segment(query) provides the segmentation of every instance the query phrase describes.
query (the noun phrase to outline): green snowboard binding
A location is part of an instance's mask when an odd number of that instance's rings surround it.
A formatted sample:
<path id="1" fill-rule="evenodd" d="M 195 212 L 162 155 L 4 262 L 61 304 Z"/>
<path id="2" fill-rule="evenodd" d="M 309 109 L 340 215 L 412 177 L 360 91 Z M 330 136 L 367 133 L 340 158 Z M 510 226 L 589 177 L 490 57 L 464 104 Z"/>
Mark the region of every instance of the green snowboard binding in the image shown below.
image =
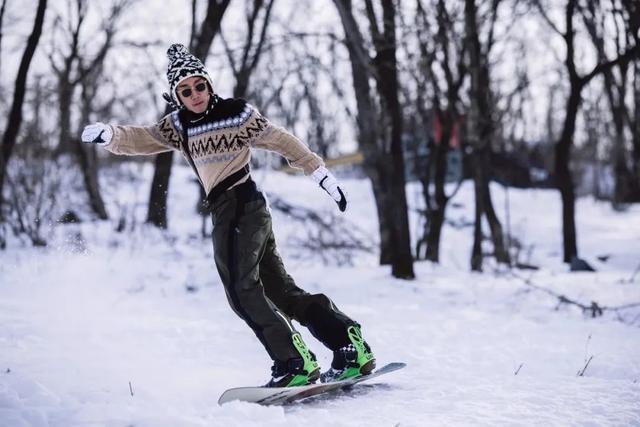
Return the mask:
<path id="1" fill-rule="evenodd" d="M 331 368 L 320 376 L 321 382 L 325 383 L 334 381 L 338 381 L 370 374 L 375 369 L 376 363 L 375 358 L 369 346 L 364 340 L 359 326 L 355 325 L 348 328 L 347 333 L 350 342 L 349 344 L 334 351 L 334 355 Z"/>
<path id="2" fill-rule="evenodd" d="M 320 369 L 315 356 L 309 349 L 298 332 L 295 332 L 292 336 L 292 340 L 294 345 L 301 357 L 289 359 L 285 362 L 275 360 L 272 369 L 272 377 L 266 387 L 295 387 L 313 383 L 320 377 Z"/>

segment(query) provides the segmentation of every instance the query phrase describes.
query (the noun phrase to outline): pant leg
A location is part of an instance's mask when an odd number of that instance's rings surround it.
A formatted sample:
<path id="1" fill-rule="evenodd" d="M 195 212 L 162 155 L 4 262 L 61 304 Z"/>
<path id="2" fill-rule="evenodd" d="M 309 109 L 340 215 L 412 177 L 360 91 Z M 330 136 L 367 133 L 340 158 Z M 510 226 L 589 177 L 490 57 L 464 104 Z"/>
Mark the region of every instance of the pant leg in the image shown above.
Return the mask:
<path id="1" fill-rule="evenodd" d="M 213 222 L 213 239 L 215 262 L 226 292 L 228 300 L 233 310 L 250 326 L 273 360 L 286 361 L 300 356 L 292 341 L 293 328 L 288 318 L 280 313 L 275 306 L 266 296 L 258 273 L 260 261 L 264 254 L 271 229 L 271 219 L 262 195 L 255 190 L 255 184 L 251 183 L 254 187 L 252 192 L 241 197 L 242 192 L 229 192 L 214 207 L 212 212 Z"/>
<path id="2" fill-rule="evenodd" d="M 259 274 L 267 296 L 275 305 L 287 315 L 307 327 L 314 336 L 330 349 L 335 350 L 350 343 L 347 333 L 347 327 L 358 324 L 341 312 L 329 298 L 323 294 L 310 294 L 298 287 L 291 276 L 286 271 L 282 259 L 277 251 L 275 237 L 271 229 L 266 240 L 265 250 L 259 268 Z"/>

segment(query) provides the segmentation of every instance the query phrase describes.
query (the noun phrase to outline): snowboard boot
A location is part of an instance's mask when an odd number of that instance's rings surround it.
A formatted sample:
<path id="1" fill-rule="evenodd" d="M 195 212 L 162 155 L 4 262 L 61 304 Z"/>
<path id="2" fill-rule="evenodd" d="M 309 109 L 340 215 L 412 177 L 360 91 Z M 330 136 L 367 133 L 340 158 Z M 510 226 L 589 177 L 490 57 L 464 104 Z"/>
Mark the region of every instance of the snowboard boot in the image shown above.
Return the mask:
<path id="1" fill-rule="evenodd" d="M 305 385 L 316 382 L 320 375 L 320 369 L 315 356 L 309 349 L 304 342 L 300 334 L 296 331 L 292 336 L 293 344 L 298 351 L 301 357 L 288 359 L 287 361 L 283 361 L 275 360 L 272 369 L 272 377 L 266 387 L 292 387 Z"/>
<path id="2" fill-rule="evenodd" d="M 333 360 L 330 369 L 321 375 L 321 382 L 328 382 L 337 381 L 369 374 L 375 369 L 375 358 L 369 346 L 363 339 L 359 326 L 351 326 L 346 330 L 351 343 L 334 351 Z"/>

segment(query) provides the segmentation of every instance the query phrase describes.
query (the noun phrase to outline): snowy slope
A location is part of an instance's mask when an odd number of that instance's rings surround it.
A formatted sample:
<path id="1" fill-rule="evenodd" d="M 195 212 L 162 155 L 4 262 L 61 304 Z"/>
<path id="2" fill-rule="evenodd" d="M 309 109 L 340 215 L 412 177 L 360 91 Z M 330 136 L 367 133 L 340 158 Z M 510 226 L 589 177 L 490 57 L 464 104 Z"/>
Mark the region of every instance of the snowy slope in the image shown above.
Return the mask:
<path id="1" fill-rule="evenodd" d="M 524 280 L 587 305 L 593 301 L 608 307 L 640 302 L 640 279 L 634 272 L 640 262 L 640 206 L 619 214 L 607 205 L 587 199 L 578 202 L 578 235 L 581 254 L 600 271 L 594 274 L 570 274 L 560 260 L 559 198 L 555 192 L 509 190 L 511 231 L 532 248 L 529 262 L 544 267 L 536 272 L 516 272 L 519 278 L 487 262 L 485 274 L 468 273 L 471 228 L 446 227 L 443 237 L 443 264 L 416 263 L 416 281 L 392 280 L 387 268 L 377 266 L 375 254 L 360 255 L 352 267 L 323 266 L 317 258 L 301 257 L 288 238 L 299 233 L 299 225 L 275 211 L 274 226 L 284 259 L 297 283 L 311 292 L 325 292 L 344 311 L 362 323 L 365 336 L 381 362 L 405 361 L 409 367 L 357 390 L 358 397 L 343 395 L 287 407 L 263 407 L 235 402 L 219 407 L 216 399 L 228 387 L 265 383 L 271 364 L 254 335 L 229 309 L 211 257 L 211 243 L 198 237 L 200 223 L 193 211 L 196 188 L 186 168 L 178 168 L 171 184 L 171 232 L 164 234 L 143 225 L 150 168 L 128 165 L 143 181 L 130 183 L 105 176 L 105 184 L 118 190 L 108 192 L 110 213 L 117 219 L 118 205 L 127 204 L 140 223 L 120 234 L 113 233 L 115 222 L 59 227 L 49 249 L 13 248 L 0 253 L 0 426 L 271 426 L 578 425 L 640 426 L 640 308 L 628 309 L 591 319 L 575 306 L 559 305 L 556 297 L 527 285 Z M 331 200 L 306 178 L 256 171 L 255 178 L 267 192 L 332 216 L 335 209 Z M 351 205 L 342 219 L 356 225 L 376 240 L 375 209 L 368 181 L 345 180 Z M 473 218 L 472 187 L 464 186 L 447 216 L 458 223 Z M 329 353 L 303 329 L 302 333 L 325 367 L 331 362 Z M 504 217 L 504 188 L 493 188 L 499 214 Z M 409 185 L 409 200 L 415 204 L 419 190 Z M 597 260 L 598 255 L 610 255 L 606 264 Z M 592 356 L 583 376 L 576 376 Z"/>

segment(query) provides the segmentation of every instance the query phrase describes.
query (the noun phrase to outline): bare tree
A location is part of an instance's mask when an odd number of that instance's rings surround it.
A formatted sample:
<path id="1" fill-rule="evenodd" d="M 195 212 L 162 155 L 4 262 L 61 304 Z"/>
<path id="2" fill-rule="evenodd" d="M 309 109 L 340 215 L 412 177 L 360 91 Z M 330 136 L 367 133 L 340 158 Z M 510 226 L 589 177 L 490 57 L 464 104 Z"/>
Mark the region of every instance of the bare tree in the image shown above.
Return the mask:
<path id="1" fill-rule="evenodd" d="M 190 51 L 205 64 L 213 40 L 220 30 L 223 17 L 231 0 L 208 0 L 207 13 L 197 28 L 196 23 L 196 0 L 192 0 L 192 29 Z M 147 216 L 147 222 L 161 228 L 167 228 L 167 201 L 173 158 L 173 150 L 156 156 L 154 174 L 151 186 Z M 165 115 L 171 111 L 168 106 Z"/>
<path id="2" fill-rule="evenodd" d="M 89 202 L 92 209 L 101 219 L 107 219 L 107 214 L 101 195 L 98 177 L 99 165 L 97 151 L 97 147 L 93 144 L 83 144 L 76 138 L 73 143 L 80 165 L 83 177 L 84 185 L 89 197 Z M 80 123 L 89 123 L 91 115 L 95 112 L 99 112 L 99 116 L 109 116 L 110 107 L 114 103 L 114 99 L 107 99 L 103 105 L 96 105 L 97 94 L 101 87 L 101 82 L 103 75 L 103 67 L 100 66 L 87 75 L 81 82 Z"/>
<path id="3" fill-rule="evenodd" d="M 32 113 L 30 120 L 26 122 L 7 172 L 8 192 L 7 203 L 9 210 L 6 218 L 8 227 L 17 238 L 26 238 L 34 246 L 46 246 L 47 238 L 43 229 L 53 222 L 61 183 L 60 167 L 56 161 L 51 159 L 46 147 L 46 141 L 52 136 L 42 128 L 42 118 L 46 113 L 46 107 L 49 102 L 47 94 L 43 87 L 43 76 L 36 76 L 33 92 L 27 105 Z M 3 242 L 0 235 L 0 247 Z"/>
<path id="4" fill-rule="evenodd" d="M 500 0 L 492 0 L 488 39 L 483 50 L 479 39 L 478 22 L 478 15 L 475 0 L 465 0 L 465 23 L 469 57 L 469 70 L 471 78 L 470 96 L 471 106 L 468 121 L 468 130 L 467 139 L 472 149 L 475 198 L 475 213 L 474 240 L 471 258 L 471 268 L 475 271 L 481 271 L 483 258 L 482 247 L 482 217 L 486 216 L 490 228 L 494 246 L 495 256 L 498 262 L 505 263 L 510 263 L 509 254 L 504 242 L 502 227 L 493 207 L 489 186 L 489 176 L 491 148 L 490 144 L 495 137 L 496 128 L 492 114 L 493 109 L 491 100 L 489 66 L 489 54 L 493 41 L 493 28 Z"/>
<path id="5" fill-rule="evenodd" d="M 98 168 L 95 159 L 95 147 L 84 147 L 77 136 L 79 132 L 72 126 L 71 119 L 76 90 L 84 85 L 85 81 L 92 77 L 95 85 L 97 75 L 101 74 L 105 59 L 112 45 L 117 22 L 126 6 L 130 4 L 132 0 L 119 0 L 112 5 L 110 13 L 103 22 L 104 39 L 93 58 L 89 59 L 83 50 L 81 33 L 88 13 L 88 2 L 84 0 L 68 0 L 68 10 L 74 12 L 69 14 L 69 20 L 67 37 L 70 41 L 63 54 L 61 49 L 49 55 L 50 62 L 57 80 L 57 84 L 59 115 L 59 136 L 57 154 L 72 152 L 76 154 L 78 159 L 90 205 L 94 213 L 101 219 L 107 219 L 108 215 L 101 194 L 98 182 Z M 56 20 L 56 26 L 63 26 L 63 19 L 59 16 Z M 87 120 L 88 114 L 84 114 Z"/>
<path id="6" fill-rule="evenodd" d="M 391 264 L 393 277 L 414 279 L 413 258 L 411 252 L 405 186 L 403 148 L 401 139 L 403 119 L 399 101 L 398 74 L 396 55 L 396 11 L 392 0 L 382 0 L 380 4 L 382 11 L 382 30 L 379 26 L 375 8 L 371 0 L 365 0 L 365 9 L 370 31 L 372 48 L 376 53 L 375 58 L 369 58 L 368 49 L 370 43 L 366 42 L 355 18 L 351 0 L 334 0 L 344 28 L 345 39 L 351 62 L 352 76 L 358 110 L 357 119 L 359 144 L 365 158 L 364 169 L 373 185 L 379 222 L 380 240 L 380 264 Z M 372 90 L 370 79 L 376 82 L 376 92 Z"/>
<path id="7" fill-rule="evenodd" d="M 251 76 L 258 64 L 265 45 L 267 29 L 271 20 L 270 18 L 273 5 L 275 0 L 268 0 L 265 4 L 265 0 L 247 0 L 246 14 L 245 18 L 247 27 L 245 30 L 246 35 L 238 59 L 221 32 L 221 36 L 233 74 L 235 78 L 236 82 L 233 93 L 233 97 L 241 98 L 246 96 L 249 86 Z"/>
<path id="8" fill-rule="evenodd" d="M 335 117 L 330 117 L 323 107 L 323 98 L 318 92 L 318 84 L 320 80 L 320 71 L 315 67 L 310 67 L 305 74 L 301 68 L 298 79 L 302 82 L 303 88 L 302 96 L 309 109 L 309 119 L 313 125 L 308 128 L 306 140 L 309 146 L 323 158 L 328 158 L 330 146 L 337 140 L 337 131 L 331 124 L 335 121 Z"/>
<path id="9" fill-rule="evenodd" d="M 416 0 L 417 9 L 415 24 L 409 31 L 415 30 L 419 53 L 417 66 L 411 74 L 416 84 L 415 106 L 421 125 L 423 144 L 428 144 L 429 152 L 426 165 L 416 164 L 416 170 L 420 177 L 426 207 L 425 214 L 425 226 L 422 237 L 418 239 L 415 256 L 420 257 L 423 252 L 422 247 L 426 245 L 425 258 L 434 262 L 439 262 L 440 237 L 445 218 L 446 206 L 457 189 L 447 196 L 445 186 L 448 169 L 448 154 L 455 132 L 456 125 L 460 122 L 460 90 L 467 74 L 464 58 L 465 43 L 463 38 L 455 33 L 455 23 L 461 11 L 455 4 L 449 11 L 444 0 L 429 4 L 434 11 L 430 19 L 436 23 L 431 25 L 428 13 L 421 0 Z M 434 135 L 434 120 L 440 125 L 439 135 Z M 405 50 L 410 51 L 408 45 Z"/>
<path id="10" fill-rule="evenodd" d="M 540 14 L 554 32 L 561 36 L 566 46 L 566 52 L 565 65 L 570 87 L 569 95 L 566 101 L 566 111 L 561 134 L 555 145 L 555 173 L 556 185 L 561 195 L 562 203 L 562 210 L 564 262 L 569 262 L 578 257 L 578 253 L 575 220 L 575 189 L 570 167 L 571 150 L 575 131 L 576 121 L 582 100 L 581 96 L 584 88 L 596 77 L 611 68 L 628 62 L 638 57 L 640 46 L 637 41 L 612 60 L 602 60 L 586 74 L 580 75 L 576 66 L 574 21 L 578 0 L 567 0 L 564 11 L 565 31 L 560 30 L 549 17 L 539 0 L 534 0 Z"/>
<path id="11" fill-rule="evenodd" d="M 31 62 L 37 48 L 42 31 L 47 4 L 47 0 L 39 0 L 33 27 L 20 63 L 16 80 L 12 106 L 0 149 L 0 220 L 2 220 L 2 214 L 3 192 L 5 177 L 7 172 L 6 168 L 12 153 L 22 122 L 22 109 L 25 97 L 27 77 Z"/>
<path id="12" fill-rule="evenodd" d="M 613 205 L 628 202 L 640 201 L 640 177 L 634 174 L 634 168 L 632 162 L 627 161 L 633 158 L 625 147 L 625 129 L 627 123 L 631 124 L 630 113 L 626 103 L 628 91 L 628 80 L 629 69 L 633 70 L 633 63 L 630 68 L 628 62 L 621 62 L 617 68 L 606 68 L 602 73 L 604 80 L 604 88 L 611 110 L 614 128 L 613 148 L 612 153 L 615 184 L 613 198 Z M 616 25 L 615 42 L 617 53 L 621 54 L 624 48 L 631 43 L 631 28 L 625 28 L 625 20 L 622 14 L 622 8 L 617 0 L 611 0 L 609 14 L 600 0 L 594 0 L 579 8 L 586 28 L 597 51 L 599 62 L 605 62 L 607 58 L 605 44 L 608 34 L 605 28 L 605 22 L 607 18 L 612 19 Z"/>
<path id="13" fill-rule="evenodd" d="M 310 34 L 290 33 L 282 39 L 270 37 L 265 46 L 265 57 L 259 73 L 255 73 L 255 78 L 258 82 L 251 94 L 252 100 L 263 109 L 275 110 L 287 128 L 294 128 L 302 122 L 307 131 L 304 140 L 314 152 L 326 159 L 330 157 L 332 148 L 336 148 L 335 143 L 338 139 L 341 118 L 352 117 L 344 91 L 344 82 L 340 81 L 340 74 L 337 70 L 335 48 L 336 42 L 334 34 Z M 331 85 L 331 92 L 327 93 L 323 86 L 326 82 Z M 337 109 L 331 106 L 332 101 L 336 101 L 341 106 Z M 282 159 L 281 164 L 287 162 Z"/>
<path id="14" fill-rule="evenodd" d="M 1 62 L 2 42 L 4 33 L 3 28 L 4 30 L 4 19 L 6 8 L 6 7 L 8 0 L 2 0 L 2 2 L 0 6 L 0 71 L 1 69 Z"/>
<path id="15" fill-rule="evenodd" d="M 633 114 L 630 114 L 630 126 L 632 135 L 633 151 L 633 164 L 634 174 L 640 182 L 640 61 L 637 60 L 633 62 L 633 73 L 632 88 L 633 98 Z M 639 2 L 625 1 L 622 3 L 626 13 L 625 19 L 627 23 L 627 27 L 636 45 L 640 45 L 640 6 Z"/>

